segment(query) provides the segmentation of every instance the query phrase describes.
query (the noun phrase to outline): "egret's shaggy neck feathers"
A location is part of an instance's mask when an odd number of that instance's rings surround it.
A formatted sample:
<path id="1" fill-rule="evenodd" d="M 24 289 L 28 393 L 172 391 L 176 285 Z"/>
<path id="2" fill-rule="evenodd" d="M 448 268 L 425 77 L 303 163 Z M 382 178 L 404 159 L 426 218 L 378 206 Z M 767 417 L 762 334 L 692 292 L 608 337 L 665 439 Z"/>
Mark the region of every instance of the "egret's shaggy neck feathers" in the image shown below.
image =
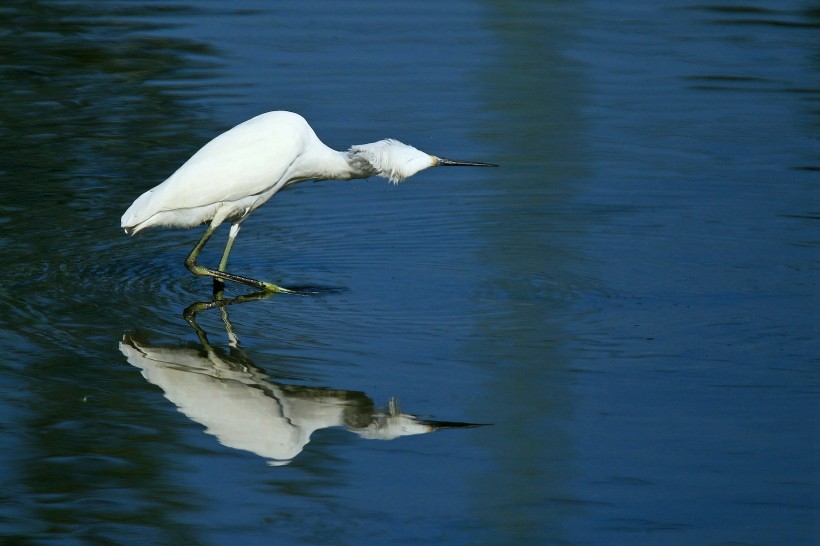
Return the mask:
<path id="1" fill-rule="evenodd" d="M 413 147 L 392 139 L 387 139 L 372 143 L 352 146 L 347 153 L 348 163 L 353 170 L 360 170 L 364 177 L 376 175 L 386 178 L 396 184 L 426 168 L 432 167 L 435 163 L 435 158 Z"/>

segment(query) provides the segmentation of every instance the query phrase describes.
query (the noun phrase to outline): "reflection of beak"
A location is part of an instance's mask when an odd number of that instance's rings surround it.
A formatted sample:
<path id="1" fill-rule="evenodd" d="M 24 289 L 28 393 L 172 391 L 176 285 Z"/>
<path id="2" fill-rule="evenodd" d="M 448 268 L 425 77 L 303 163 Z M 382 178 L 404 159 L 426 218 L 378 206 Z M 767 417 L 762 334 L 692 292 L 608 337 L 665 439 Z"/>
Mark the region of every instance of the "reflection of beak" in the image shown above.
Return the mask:
<path id="1" fill-rule="evenodd" d="M 497 167 L 498 165 L 489 163 L 479 162 L 472 162 L 456 160 L 449 159 L 436 157 L 434 162 L 434 166 L 466 166 L 489 167 Z"/>
<path id="2" fill-rule="evenodd" d="M 488 424 L 466 423 L 460 422 L 438 421 L 421 420 L 419 424 L 425 425 L 430 432 L 445 429 L 470 428 L 484 426 L 488 426 Z"/>

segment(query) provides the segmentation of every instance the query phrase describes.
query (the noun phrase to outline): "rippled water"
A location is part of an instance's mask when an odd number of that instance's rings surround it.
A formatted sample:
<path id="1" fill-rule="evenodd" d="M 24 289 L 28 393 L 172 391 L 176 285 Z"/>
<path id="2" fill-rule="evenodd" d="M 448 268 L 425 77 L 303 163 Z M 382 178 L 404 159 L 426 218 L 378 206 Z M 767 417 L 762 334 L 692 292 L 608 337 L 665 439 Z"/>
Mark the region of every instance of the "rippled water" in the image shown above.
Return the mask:
<path id="1" fill-rule="evenodd" d="M 817 328 L 818 10 L 809 3 L 588 2 L 418 3 L 397 7 L 369 2 L 243 2 L 5 2 L 0 10 L 3 98 L 0 102 L 0 345 L 0 542 L 12 544 L 440 543 L 452 544 L 809 544 L 820 535 L 820 418 Z M 233 285 L 215 306 L 208 281 L 190 276 L 181 263 L 202 231 L 150 231 L 130 239 L 119 230 L 119 216 L 138 195 L 165 178 L 208 139 L 244 119 L 273 108 L 297 111 L 335 149 L 392 136 L 436 155 L 501 163 L 500 169 L 432 169 L 397 187 L 378 180 L 305 184 L 278 195 L 246 221 L 232 255 L 232 270 L 290 286 L 311 287 L 311 295 L 232 301 L 245 292 Z M 217 262 L 224 233 L 203 254 L 203 263 Z"/>

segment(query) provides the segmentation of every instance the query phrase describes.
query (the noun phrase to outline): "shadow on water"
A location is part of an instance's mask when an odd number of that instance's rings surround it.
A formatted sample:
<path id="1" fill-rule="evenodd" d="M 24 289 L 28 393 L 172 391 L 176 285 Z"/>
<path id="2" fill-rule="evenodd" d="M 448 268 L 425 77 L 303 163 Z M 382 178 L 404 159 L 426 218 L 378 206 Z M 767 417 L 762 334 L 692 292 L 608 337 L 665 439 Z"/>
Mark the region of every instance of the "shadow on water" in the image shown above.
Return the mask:
<path id="1" fill-rule="evenodd" d="M 272 466 L 287 465 L 303 451 L 316 431 L 331 427 L 341 427 L 364 439 L 391 440 L 404 436 L 423 434 L 444 429 L 477 427 L 482 425 L 467 423 L 425 420 L 401 412 L 397 400 L 391 397 L 387 409 L 376 408 L 372 399 L 363 392 L 312 386 L 303 386 L 274 381 L 258 368 L 240 346 L 239 339 L 228 316 L 227 306 L 266 299 L 271 294 L 261 292 L 241 296 L 191 304 L 183 314 L 197 334 L 200 344 L 195 346 L 174 347 L 153 345 L 138 335 L 126 333 L 119 346 L 129 363 L 141 369 L 145 379 L 163 390 L 165 397 L 190 419 L 201 424 L 225 446 L 254 453 L 266 459 Z M 214 347 L 196 320 L 197 313 L 219 308 L 229 341 L 229 352 Z"/>

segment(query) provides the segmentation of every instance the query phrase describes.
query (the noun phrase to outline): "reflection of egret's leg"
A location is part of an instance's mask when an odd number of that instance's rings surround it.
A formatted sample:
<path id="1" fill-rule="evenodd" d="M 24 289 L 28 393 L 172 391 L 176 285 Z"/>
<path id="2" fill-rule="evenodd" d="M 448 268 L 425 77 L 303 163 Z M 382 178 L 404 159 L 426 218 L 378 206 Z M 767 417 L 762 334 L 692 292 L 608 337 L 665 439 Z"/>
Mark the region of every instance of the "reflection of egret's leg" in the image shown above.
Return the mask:
<path id="1" fill-rule="evenodd" d="M 203 347 L 209 355 L 213 355 L 214 351 L 203 328 L 200 327 L 196 320 L 198 313 L 215 308 L 219 308 L 226 329 L 232 354 L 239 356 L 240 360 L 252 364 L 250 360 L 239 345 L 239 340 L 235 333 L 227 312 L 227 306 L 233 304 L 254 301 L 270 297 L 274 293 L 265 291 L 262 291 L 227 299 L 222 298 L 221 292 L 213 301 L 197 302 L 190 305 L 183 311 L 184 318 L 195 331 Z M 214 366 L 218 369 L 224 367 L 219 357 L 213 359 Z"/>
<path id="2" fill-rule="evenodd" d="M 210 346 L 206 332 L 200 327 L 196 321 L 196 316 L 198 312 L 209 309 L 208 302 L 198 302 L 189 306 L 183 311 L 183 315 L 186 321 L 196 332 L 201 344 L 209 351 Z"/>
<path id="3" fill-rule="evenodd" d="M 197 333 L 204 345 L 208 346 L 207 337 L 205 333 L 196 321 L 197 314 L 204 311 L 215 308 L 219 308 L 228 333 L 233 348 L 238 344 L 238 339 L 234 333 L 232 324 L 229 321 L 225 307 L 232 304 L 254 301 L 270 297 L 274 293 L 266 291 L 262 291 L 227 299 L 220 297 L 211 301 L 203 302 L 197 302 L 190 305 L 182 312 L 185 319 Z"/>
<path id="4" fill-rule="evenodd" d="M 185 265 L 190 271 L 196 275 L 210 276 L 222 280 L 228 280 L 250 286 L 271 293 L 293 293 L 292 291 L 267 282 L 253 279 L 230 273 L 224 271 L 216 270 L 199 265 L 196 261 L 202 250 L 218 226 L 209 226 L 200 240 L 185 260 Z M 223 259 L 227 262 L 227 254 L 231 248 L 226 247 L 226 253 L 223 254 Z M 232 239 L 229 239 L 229 245 L 232 245 Z"/>
<path id="5" fill-rule="evenodd" d="M 225 325 L 230 347 L 235 349 L 239 347 L 239 340 L 237 335 L 235 334 L 233 326 L 229 318 L 226 306 L 221 306 L 220 311 L 221 317 Z"/>
<path id="6" fill-rule="evenodd" d="M 222 308 L 226 306 L 238 303 L 242 303 L 269 298 L 272 294 L 266 291 L 261 291 L 226 299 L 222 298 L 203 302 L 196 302 L 188 306 L 183 312 L 184 316 L 187 322 L 195 321 L 197 314 L 204 311 L 215 308 Z"/>

